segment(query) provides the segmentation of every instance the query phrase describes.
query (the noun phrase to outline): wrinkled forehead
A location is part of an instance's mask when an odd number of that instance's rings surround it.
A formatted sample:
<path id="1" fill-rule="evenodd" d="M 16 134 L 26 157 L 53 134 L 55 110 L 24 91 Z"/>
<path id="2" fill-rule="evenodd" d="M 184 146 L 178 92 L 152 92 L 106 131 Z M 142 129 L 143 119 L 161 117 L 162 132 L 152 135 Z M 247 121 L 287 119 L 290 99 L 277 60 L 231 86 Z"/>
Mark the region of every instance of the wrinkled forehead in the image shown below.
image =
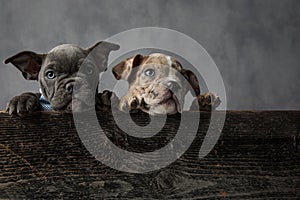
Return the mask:
<path id="1" fill-rule="evenodd" d="M 158 53 L 154 54 L 152 54 L 147 58 L 143 61 L 143 65 L 151 67 L 150 66 L 154 67 L 157 71 L 159 71 L 163 74 L 176 74 L 181 72 L 182 71 L 182 67 L 178 61 L 174 58 L 170 56 Z"/>
<path id="2" fill-rule="evenodd" d="M 45 62 L 53 61 L 60 62 L 68 62 L 72 63 L 73 62 L 77 62 L 80 58 L 84 58 L 87 56 L 87 52 L 81 48 L 77 46 L 69 44 L 63 44 L 65 45 L 61 45 L 54 48 L 48 53 L 46 57 Z"/>
<path id="3" fill-rule="evenodd" d="M 145 64 L 157 64 L 166 65 L 170 67 L 172 66 L 172 64 L 175 60 L 175 59 L 169 56 L 163 54 L 157 53 L 153 54 L 152 54 L 145 58 L 146 59 L 142 62 Z"/>

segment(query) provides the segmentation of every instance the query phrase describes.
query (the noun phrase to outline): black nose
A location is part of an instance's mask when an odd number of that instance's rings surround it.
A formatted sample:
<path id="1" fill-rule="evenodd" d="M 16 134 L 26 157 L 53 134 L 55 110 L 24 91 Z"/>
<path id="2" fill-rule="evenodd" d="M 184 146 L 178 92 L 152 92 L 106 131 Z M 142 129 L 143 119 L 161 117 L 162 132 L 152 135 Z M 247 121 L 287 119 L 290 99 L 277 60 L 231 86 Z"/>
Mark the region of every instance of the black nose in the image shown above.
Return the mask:
<path id="1" fill-rule="evenodd" d="M 66 84 L 65 88 L 66 88 L 67 93 L 71 94 L 77 91 L 78 91 L 78 90 L 81 86 L 81 84 L 77 82 L 71 82 L 67 84 Z"/>
<path id="2" fill-rule="evenodd" d="M 177 82 L 173 81 L 167 81 L 169 82 L 165 82 L 167 83 L 165 84 L 168 89 L 174 92 L 178 91 L 180 88 L 179 84 Z"/>
<path id="3" fill-rule="evenodd" d="M 72 84 L 68 84 L 66 87 L 67 92 L 70 94 L 74 93 L 73 92 L 74 85 Z"/>

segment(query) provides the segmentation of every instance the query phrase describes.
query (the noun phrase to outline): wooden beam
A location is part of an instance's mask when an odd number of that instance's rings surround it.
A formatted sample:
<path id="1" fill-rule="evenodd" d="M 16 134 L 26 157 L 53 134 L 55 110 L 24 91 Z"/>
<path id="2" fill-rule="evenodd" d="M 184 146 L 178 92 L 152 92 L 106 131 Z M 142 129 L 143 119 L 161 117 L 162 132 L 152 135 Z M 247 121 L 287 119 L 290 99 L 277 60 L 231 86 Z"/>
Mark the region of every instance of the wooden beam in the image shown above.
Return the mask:
<path id="1" fill-rule="evenodd" d="M 113 198 L 129 199 L 134 198 L 161 199 L 210 199 L 218 198 L 247 199 L 300 199 L 300 111 L 227 111 L 225 123 L 221 136 L 211 152 L 201 160 L 198 156 L 201 145 L 210 121 L 210 113 L 202 112 L 197 135 L 190 147 L 181 157 L 167 167 L 147 173 L 131 173 L 115 170 L 103 164 L 87 151 L 81 140 L 75 127 L 72 114 L 67 114 L 56 112 L 38 112 L 25 118 L 12 117 L 3 112 L 0 113 L 0 199 L 47 198 L 56 199 L 60 198 L 67 199 L 90 198 L 94 199 Z M 133 152 L 150 152 L 163 147 L 175 137 L 177 128 L 181 118 L 179 114 L 168 117 L 167 121 L 163 129 L 157 134 L 150 138 L 143 139 L 127 135 L 119 129 L 110 113 L 97 113 L 98 119 L 107 137 L 122 149 Z M 147 115 L 140 113 L 131 116 L 140 126 L 149 123 Z M 191 124 L 196 123 L 193 119 L 197 117 L 197 113 L 190 112 Z M 189 127 L 187 127 L 187 137 L 189 137 Z M 104 153 L 100 156 L 110 157 Z M 217 111 L 220 115 L 225 111 Z M 128 120 L 125 115 L 123 120 Z"/>

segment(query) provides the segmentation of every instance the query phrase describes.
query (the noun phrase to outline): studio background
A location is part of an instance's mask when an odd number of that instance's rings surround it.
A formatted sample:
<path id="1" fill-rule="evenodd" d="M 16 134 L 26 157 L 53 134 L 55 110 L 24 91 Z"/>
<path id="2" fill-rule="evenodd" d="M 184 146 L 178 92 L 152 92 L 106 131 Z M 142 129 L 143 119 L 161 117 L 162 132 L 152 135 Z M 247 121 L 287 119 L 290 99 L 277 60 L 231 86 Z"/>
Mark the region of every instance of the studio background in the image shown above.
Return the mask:
<path id="1" fill-rule="evenodd" d="M 229 0 L 209 0 L 205 1 L 179 0 L 115 0 L 89 1 L 67 0 L 62 1 L 54 0 L 49 1 L 45 0 L 14 0 L 6 1 L 2 0 L 0 8 L 0 61 L 23 50 L 30 50 L 40 52 L 47 52 L 55 46 L 65 43 L 71 43 L 86 47 L 90 46 L 97 41 L 105 39 L 115 34 L 132 28 L 152 26 L 168 28 L 184 33 L 199 42 L 212 57 L 219 69 L 224 81 L 227 97 L 228 109 L 248 110 L 257 109 L 300 109 L 300 95 L 299 91 L 300 81 L 300 2 L 296 0 L 267 0 L 263 1 L 257 0 L 245 0 L 241 1 Z M 0 110 L 4 109 L 6 104 L 11 97 L 27 91 L 38 92 L 38 83 L 34 81 L 26 81 L 14 66 L 1 64 L 0 69 Z"/>

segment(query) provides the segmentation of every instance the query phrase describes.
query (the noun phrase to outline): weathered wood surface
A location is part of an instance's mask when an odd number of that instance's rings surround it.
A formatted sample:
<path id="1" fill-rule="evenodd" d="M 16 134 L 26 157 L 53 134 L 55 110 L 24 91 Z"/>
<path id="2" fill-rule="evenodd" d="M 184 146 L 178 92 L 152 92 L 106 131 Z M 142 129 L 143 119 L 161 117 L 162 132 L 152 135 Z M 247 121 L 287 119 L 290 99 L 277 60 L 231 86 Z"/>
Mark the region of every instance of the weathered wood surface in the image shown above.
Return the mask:
<path id="1" fill-rule="evenodd" d="M 5 113 L 0 113 L 0 199 L 25 199 L 39 198 L 62 199 L 103 199 L 112 199 L 116 198 L 127 199 L 137 198 L 158 199 L 212 199 L 219 198 L 242 199 L 300 199 L 300 151 L 299 147 L 300 133 L 300 111 L 262 111 L 258 112 L 244 111 L 227 111 L 226 120 L 222 134 L 213 150 L 204 159 L 198 159 L 198 153 L 209 122 L 209 113 L 202 113 L 200 125 L 197 136 L 190 148 L 181 158 L 165 168 L 144 174 L 140 174 L 121 172 L 107 167 L 93 157 L 82 144 L 74 126 L 72 115 L 53 112 L 38 112 L 27 118 L 10 117 Z M 97 113 L 103 128 L 112 140 L 124 149 L 140 152 L 149 151 L 162 147 L 169 141 L 180 119 L 180 115 L 171 116 L 161 133 L 150 139 L 141 139 L 123 136 L 120 130 L 113 124 L 112 115 Z M 142 125 L 144 116 L 134 116 Z M 191 113 L 192 118 L 196 113 Z"/>

